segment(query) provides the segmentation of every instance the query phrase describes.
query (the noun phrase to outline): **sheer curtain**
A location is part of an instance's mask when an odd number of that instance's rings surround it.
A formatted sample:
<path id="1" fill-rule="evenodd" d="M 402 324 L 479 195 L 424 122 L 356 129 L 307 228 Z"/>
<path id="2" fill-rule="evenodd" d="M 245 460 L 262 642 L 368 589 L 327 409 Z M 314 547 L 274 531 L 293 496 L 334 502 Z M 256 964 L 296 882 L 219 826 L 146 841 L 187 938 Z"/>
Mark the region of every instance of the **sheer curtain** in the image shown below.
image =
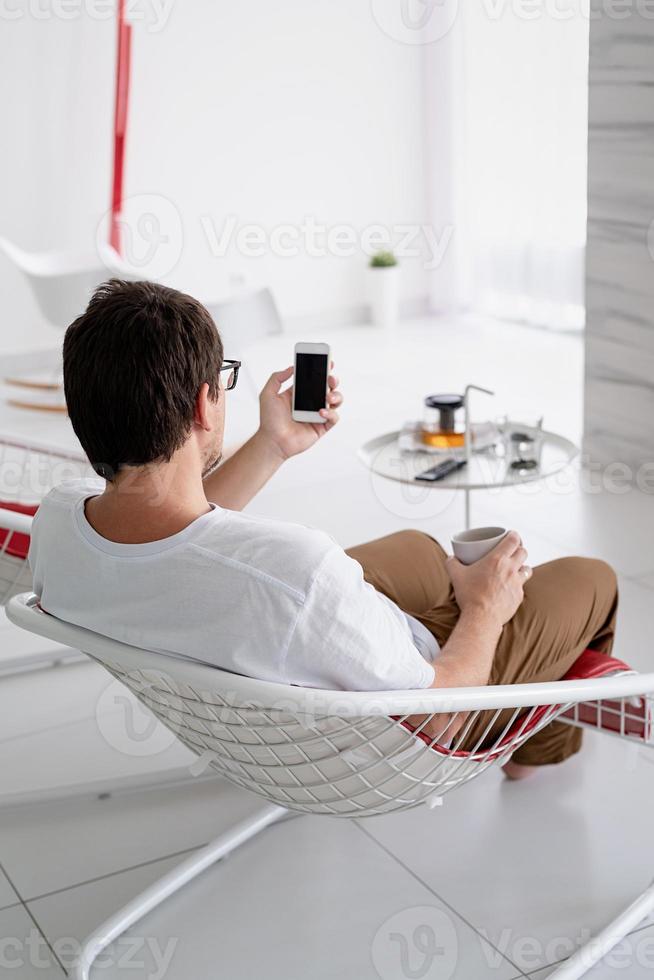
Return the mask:
<path id="1" fill-rule="evenodd" d="M 455 26 L 446 39 L 429 47 L 427 79 L 433 161 L 447 146 L 450 157 L 447 180 L 432 188 L 432 209 L 438 221 L 449 210 L 456 247 L 450 259 L 456 282 L 456 305 L 501 318 L 560 329 L 580 329 L 584 320 L 583 269 L 586 223 L 588 21 L 574 0 L 560 0 L 557 6 L 468 0 L 460 5 Z M 434 307 L 442 307 L 442 283 L 435 279 L 432 298 Z M 436 79 L 450 88 L 430 92 Z"/>

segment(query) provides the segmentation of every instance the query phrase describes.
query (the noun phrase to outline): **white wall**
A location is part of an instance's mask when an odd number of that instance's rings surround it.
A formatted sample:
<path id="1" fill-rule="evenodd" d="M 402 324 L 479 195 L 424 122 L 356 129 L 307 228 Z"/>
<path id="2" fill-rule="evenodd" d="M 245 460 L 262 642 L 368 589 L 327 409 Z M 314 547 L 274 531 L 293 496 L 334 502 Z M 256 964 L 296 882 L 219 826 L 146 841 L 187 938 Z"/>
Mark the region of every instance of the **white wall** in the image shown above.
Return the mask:
<path id="1" fill-rule="evenodd" d="M 80 18 L 68 21 L 53 17 L 39 19 L 29 14 L 28 2 L 4 3 L 0 20 L 0 81 L 3 97 L 0 103 L 0 126 L 3 150 L 0 160 L 0 234 L 29 250 L 89 248 L 93 242 L 93 229 L 108 200 L 110 140 L 113 108 L 111 84 L 115 40 L 113 23 Z M 42 320 L 26 283 L 4 256 L 0 254 L 0 280 L 3 314 L 0 320 L 0 352 L 58 342 L 58 334 Z M 11 11 L 16 18 L 6 19 Z"/>
<path id="2" fill-rule="evenodd" d="M 327 320 L 354 315 L 364 301 L 365 257 L 309 257 L 301 246 L 296 257 L 245 257 L 232 247 L 223 258 L 212 254 L 207 225 L 220 237 L 228 215 L 239 225 L 255 223 L 268 233 L 280 225 L 301 226 L 307 216 L 325 227 L 346 223 L 358 233 L 371 224 L 391 226 L 425 222 L 426 211 L 423 154 L 422 49 L 393 41 L 378 28 L 367 0 L 252 0 L 242 3 L 219 0 L 186 0 L 165 5 L 169 16 L 163 29 L 153 31 L 155 12 L 143 2 L 135 25 L 127 171 L 127 195 L 155 195 L 154 211 L 164 216 L 178 211 L 182 228 L 178 262 L 165 279 L 206 299 L 223 295 L 237 277 L 272 284 L 285 317 L 324 315 Z M 34 20 L 26 0 L 12 0 L 22 17 L 2 25 L 0 52 L 1 88 L 14 94 L 0 106 L 0 123 L 10 149 L 0 162 L 3 196 L 0 232 L 31 249 L 59 247 L 93 248 L 98 223 L 108 204 L 114 44 L 114 23 L 88 18 Z M 16 344 L 54 335 L 42 330 L 25 286 L 1 258 L 0 279 L 10 313 L 0 326 L 0 350 Z M 404 261 L 404 298 L 418 303 L 428 290 L 422 258 Z"/>

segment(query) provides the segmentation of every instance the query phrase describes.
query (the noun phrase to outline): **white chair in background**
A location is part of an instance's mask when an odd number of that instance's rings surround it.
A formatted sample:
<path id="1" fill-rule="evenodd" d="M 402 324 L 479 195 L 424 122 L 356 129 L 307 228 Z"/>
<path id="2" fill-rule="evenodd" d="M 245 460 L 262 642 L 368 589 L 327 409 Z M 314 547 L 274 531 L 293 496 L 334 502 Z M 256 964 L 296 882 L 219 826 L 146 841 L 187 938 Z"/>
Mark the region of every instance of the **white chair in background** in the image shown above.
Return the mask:
<path id="1" fill-rule="evenodd" d="M 55 328 L 64 329 L 84 310 L 93 291 L 98 284 L 113 276 L 133 281 L 147 277 L 124 261 L 110 245 L 101 245 L 96 252 L 79 253 L 67 251 L 29 252 L 0 235 L 0 250 L 27 280 L 43 316 Z M 245 291 L 221 301 L 208 301 L 206 305 L 217 323 L 225 344 L 239 350 L 264 337 L 282 333 L 283 327 L 272 292 L 267 288 Z"/>
<path id="2" fill-rule="evenodd" d="M 45 319 L 54 327 L 63 330 L 84 310 L 95 287 L 106 279 L 116 276 L 132 280 L 140 277 L 126 265 L 108 244 L 98 252 L 90 253 L 58 252 L 27 252 L 6 238 L 0 237 L 0 249 L 27 280 L 40 310 Z"/>
<path id="3" fill-rule="evenodd" d="M 234 392 L 230 392 L 229 423 L 229 442 L 224 451 L 224 458 L 228 458 L 257 428 L 259 421 L 258 386 L 248 361 L 247 351 L 259 342 L 283 333 L 283 325 L 271 290 L 266 288 L 242 292 L 221 302 L 209 302 L 205 304 L 212 316 L 220 333 L 226 357 L 242 359 L 241 376 L 246 383 L 238 385 Z"/>
<path id="4" fill-rule="evenodd" d="M 266 337 L 281 334 L 284 330 L 272 292 L 268 287 L 240 293 L 221 302 L 210 302 L 206 304 L 218 328 L 226 351 L 235 352 L 228 356 L 240 357 L 243 350 L 256 341 Z"/>
<path id="5" fill-rule="evenodd" d="M 7 609 L 10 620 L 29 631 L 86 652 L 119 680 L 198 756 L 197 773 L 208 769 L 263 798 L 262 808 L 157 881 L 99 927 L 87 940 L 71 974 L 74 980 L 87 980 L 97 956 L 136 922 L 211 865 L 291 811 L 337 817 L 363 817 L 405 810 L 421 804 L 436 808 L 446 795 L 494 765 L 503 765 L 520 745 L 554 719 L 597 728 L 651 747 L 651 697 L 654 692 L 654 674 L 638 675 L 617 661 L 597 666 L 603 658 L 592 650 L 581 656 L 572 674 L 580 679 L 541 684 L 399 692 L 356 693 L 316 690 L 259 681 L 192 662 L 155 655 L 57 620 L 42 611 L 35 596 L 14 596 Z M 573 980 L 582 976 L 654 908 L 654 889 L 652 885 L 616 920 L 551 974 L 558 980 Z M 445 731 L 440 744 L 425 734 L 425 723 L 454 712 L 468 713 L 464 727 L 448 745 Z M 503 711 L 500 732 L 487 737 Z M 411 720 L 416 714 L 427 717 L 417 728 Z"/>

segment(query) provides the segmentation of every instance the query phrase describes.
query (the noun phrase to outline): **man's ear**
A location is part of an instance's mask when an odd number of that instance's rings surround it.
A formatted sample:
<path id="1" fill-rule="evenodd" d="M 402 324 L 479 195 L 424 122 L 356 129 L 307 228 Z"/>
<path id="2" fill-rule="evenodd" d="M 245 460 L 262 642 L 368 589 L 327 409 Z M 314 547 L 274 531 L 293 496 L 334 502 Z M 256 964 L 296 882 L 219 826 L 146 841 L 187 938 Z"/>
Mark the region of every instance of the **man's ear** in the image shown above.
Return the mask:
<path id="1" fill-rule="evenodd" d="M 212 426 L 210 421 L 209 404 L 210 399 L 209 394 L 209 385 L 205 381 L 201 387 L 196 398 L 194 416 L 194 423 L 199 427 L 206 431 L 210 431 Z"/>

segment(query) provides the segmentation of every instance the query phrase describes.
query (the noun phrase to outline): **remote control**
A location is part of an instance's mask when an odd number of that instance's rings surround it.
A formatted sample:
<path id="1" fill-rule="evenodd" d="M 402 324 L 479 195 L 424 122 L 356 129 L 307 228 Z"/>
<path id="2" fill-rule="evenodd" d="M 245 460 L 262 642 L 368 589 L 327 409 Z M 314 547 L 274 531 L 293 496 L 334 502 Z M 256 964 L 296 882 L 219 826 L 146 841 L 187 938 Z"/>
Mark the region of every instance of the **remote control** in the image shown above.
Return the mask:
<path id="1" fill-rule="evenodd" d="M 466 460 L 449 457 L 429 469 L 417 475 L 414 479 L 427 482 L 435 482 L 441 480 L 451 473 L 461 468 L 466 465 Z"/>

